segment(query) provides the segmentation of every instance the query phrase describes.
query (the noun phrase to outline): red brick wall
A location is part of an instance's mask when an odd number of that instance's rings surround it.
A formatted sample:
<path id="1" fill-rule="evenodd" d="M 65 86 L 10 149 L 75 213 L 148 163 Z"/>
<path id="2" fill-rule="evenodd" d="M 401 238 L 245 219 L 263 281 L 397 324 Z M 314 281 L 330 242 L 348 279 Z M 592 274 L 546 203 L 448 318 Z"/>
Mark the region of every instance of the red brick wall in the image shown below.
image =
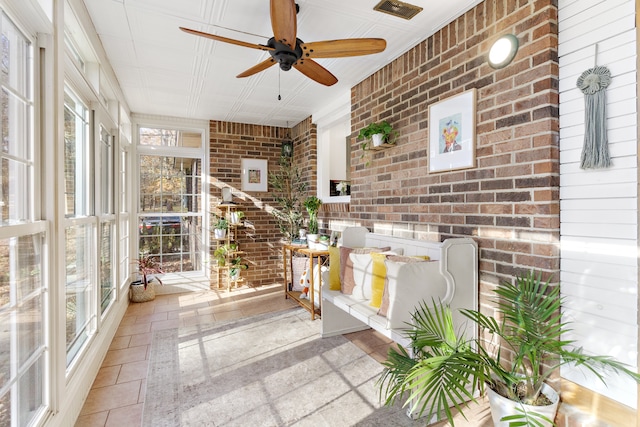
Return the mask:
<path id="1" fill-rule="evenodd" d="M 439 240 L 452 236 L 470 236 L 478 241 L 480 248 L 480 273 L 482 290 L 512 276 L 521 269 L 538 268 L 557 279 L 559 264 L 558 244 L 559 228 L 558 77 L 557 50 L 557 8 L 553 0 L 521 1 L 485 1 L 451 23 L 352 89 L 352 130 L 356 132 L 371 121 L 388 120 L 399 132 L 397 146 L 376 153 L 366 167 L 358 142 L 352 137 L 352 189 L 349 215 L 354 221 L 382 232 L 400 232 L 420 238 Z M 477 88 L 476 168 L 437 173 L 428 173 L 429 105 L 472 88 Z M 506 33 L 514 33 L 520 39 L 520 49 L 514 61 L 503 70 L 492 70 L 485 61 L 485 56 L 495 38 Z"/>
<path id="2" fill-rule="evenodd" d="M 211 213 L 220 213 L 216 206 L 221 202 L 221 187 L 228 185 L 232 187 L 234 196 L 233 200 L 245 214 L 250 226 L 239 229 L 237 239 L 240 249 L 245 252 L 250 268 L 241 273 L 251 287 L 274 283 L 281 283 L 282 272 L 281 249 L 281 237 L 276 221 L 268 212 L 277 206 L 269 188 L 267 192 L 243 192 L 241 182 L 241 158 L 267 159 L 269 171 L 276 171 L 281 152 L 281 143 L 288 134 L 294 142 L 294 159 L 298 164 L 310 190 L 315 192 L 316 154 L 315 146 L 316 136 L 315 127 L 308 118 L 291 129 L 216 121 L 210 121 L 210 175 Z M 212 273 L 212 286 L 216 286 L 217 277 L 215 267 Z M 216 249 L 213 239 L 211 252 Z"/>

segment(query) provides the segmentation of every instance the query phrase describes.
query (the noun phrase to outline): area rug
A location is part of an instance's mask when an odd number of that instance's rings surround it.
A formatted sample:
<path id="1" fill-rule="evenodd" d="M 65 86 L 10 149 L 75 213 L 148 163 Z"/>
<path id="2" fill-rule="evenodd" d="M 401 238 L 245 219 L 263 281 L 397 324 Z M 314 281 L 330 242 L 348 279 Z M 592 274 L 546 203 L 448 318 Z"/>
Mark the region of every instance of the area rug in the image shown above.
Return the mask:
<path id="1" fill-rule="evenodd" d="M 320 321 L 310 321 L 308 312 L 302 309 L 294 309 L 234 321 L 159 331 L 153 333 L 142 426 L 243 426 L 407 426 L 424 425 L 424 421 L 411 421 L 400 406 L 386 407 L 381 405 L 375 383 L 382 370 L 381 365 L 344 337 L 319 338 Z"/>

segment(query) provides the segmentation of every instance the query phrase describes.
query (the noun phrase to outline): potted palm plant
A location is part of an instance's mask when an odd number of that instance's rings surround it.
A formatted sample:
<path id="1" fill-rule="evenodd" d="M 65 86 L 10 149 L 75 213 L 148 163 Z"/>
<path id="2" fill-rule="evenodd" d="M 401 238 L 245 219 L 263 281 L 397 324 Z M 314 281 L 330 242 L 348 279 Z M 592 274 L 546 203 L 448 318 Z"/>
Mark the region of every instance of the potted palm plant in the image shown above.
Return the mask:
<path id="1" fill-rule="evenodd" d="M 139 278 L 130 284 L 130 300 L 133 302 L 145 302 L 155 299 L 155 280 L 161 285 L 163 284 L 158 274 L 163 274 L 164 272 L 160 266 L 156 262 L 155 257 L 147 254 L 141 254 L 139 258 L 132 261 L 132 264 L 136 265 Z"/>
<path id="2" fill-rule="evenodd" d="M 309 220 L 307 234 L 306 234 L 308 243 L 310 248 L 316 244 L 318 240 L 318 224 L 317 215 L 322 202 L 318 197 L 314 196 L 309 196 L 305 199 L 303 204 L 309 215 Z"/>
<path id="3" fill-rule="evenodd" d="M 481 340 L 470 340 L 458 335 L 453 323 L 451 308 L 434 303 L 431 307 L 422 302 L 413 316 L 413 326 L 406 331 L 411 341 L 412 355 L 404 348 L 390 349 L 388 358 L 384 363 L 385 368 L 378 382 L 381 394 L 389 405 L 408 392 L 407 404 L 422 415 L 425 411 L 432 415 L 444 413 L 453 427 L 452 406 L 464 412 L 463 402 L 473 399 L 486 386 L 489 394 L 492 417 L 496 426 L 553 426 L 559 396 L 545 381 L 562 366 L 572 364 L 586 368 L 606 383 L 606 373 L 614 372 L 627 375 L 640 383 L 640 376 L 610 356 L 595 356 L 586 354 L 571 341 L 561 338 L 569 329 L 561 320 L 560 307 L 563 301 L 560 295 L 560 287 L 541 281 L 540 274 L 530 273 L 516 277 L 516 283 L 503 283 L 495 291 L 499 321 L 476 310 L 461 310 L 462 314 L 479 326 L 488 342 L 501 342 L 504 349 L 483 347 Z M 511 413 L 501 411 L 509 406 Z"/>

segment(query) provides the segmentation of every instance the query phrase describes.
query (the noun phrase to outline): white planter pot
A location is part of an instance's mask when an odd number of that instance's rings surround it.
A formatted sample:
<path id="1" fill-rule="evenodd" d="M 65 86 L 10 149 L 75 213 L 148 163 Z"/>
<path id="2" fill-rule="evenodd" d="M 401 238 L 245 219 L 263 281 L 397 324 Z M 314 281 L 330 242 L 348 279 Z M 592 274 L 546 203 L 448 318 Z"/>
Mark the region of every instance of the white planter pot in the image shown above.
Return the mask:
<path id="1" fill-rule="evenodd" d="M 319 234 L 311 234 L 307 233 L 306 236 L 309 248 L 312 249 L 314 249 L 315 245 L 318 241 Z"/>
<path id="2" fill-rule="evenodd" d="M 541 391 L 553 402 L 551 405 L 543 406 L 536 406 L 526 405 L 513 401 L 502 396 L 487 387 L 487 391 L 488 395 L 493 422 L 495 427 L 509 427 L 509 422 L 505 421 L 499 421 L 505 416 L 522 414 L 522 408 L 528 413 L 534 413 L 543 415 L 550 420 L 554 420 L 556 415 L 559 402 L 559 395 L 555 390 L 546 384 L 544 384 Z M 553 423 L 541 422 L 544 427 L 552 427 Z"/>
<path id="3" fill-rule="evenodd" d="M 226 236 L 226 229 L 214 229 L 214 237 L 217 239 L 224 239 Z"/>
<path id="4" fill-rule="evenodd" d="M 384 141 L 384 134 L 380 133 L 378 134 L 373 134 L 371 138 L 373 146 L 376 147 L 382 145 Z"/>
<path id="5" fill-rule="evenodd" d="M 241 216 L 236 212 L 231 212 L 230 216 L 230 220 L 232 224 L 240 224 L 241 222 Z"/>

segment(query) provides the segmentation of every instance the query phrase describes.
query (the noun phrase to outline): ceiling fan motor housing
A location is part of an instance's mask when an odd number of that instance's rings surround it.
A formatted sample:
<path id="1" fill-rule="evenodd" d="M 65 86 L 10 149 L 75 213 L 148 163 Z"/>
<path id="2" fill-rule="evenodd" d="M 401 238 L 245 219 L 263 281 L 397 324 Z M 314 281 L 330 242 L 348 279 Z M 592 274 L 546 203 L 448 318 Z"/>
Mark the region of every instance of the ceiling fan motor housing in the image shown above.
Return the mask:
<path id="1" fill-rule="evenodd" d="M 280 68 L 284 71 L 289 71 L 302 55 L 302 50 L 299 46 L 303 43 L 300 39 L 296 39 L 296 44 L 295 49 L 291 49 L 288 45 L 277 41 L 273 37 L 268 40 L 267 46 L 274 48 L 274 50 L 270 50 L 269 52 L 273 59 L 279 64 Z"/>

